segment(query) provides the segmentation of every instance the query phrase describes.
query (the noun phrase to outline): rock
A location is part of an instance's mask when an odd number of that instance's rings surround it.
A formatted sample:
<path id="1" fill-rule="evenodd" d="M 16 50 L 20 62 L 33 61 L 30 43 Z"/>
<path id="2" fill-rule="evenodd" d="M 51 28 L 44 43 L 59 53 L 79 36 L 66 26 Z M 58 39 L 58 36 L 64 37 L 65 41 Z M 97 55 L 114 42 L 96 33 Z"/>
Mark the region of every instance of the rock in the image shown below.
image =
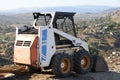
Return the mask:
<path id="1" fill-rule="evenodd" d="M 116 52 L 112 52 L 112 55 L 115 56 Z"/>
<path id="2" fill-rule="evenodd" d="M 120 56 L 120 52 L 118 52 L 118 56 Z"/>
<path id="3" fill-rule="evenodd" d="M 16 74 L 10 73 L 0 73 L 0 80 L 16 80 L 15 75 Z"/>
<path id="4" fill-rule="evenodd" d="M 120 62 L 117 62 L 116 65 L 120 65 Z"/>
<path id="5" fill-rule="evenodd" d="M 109 57 L 111 56 L 107 57 L 109 59 L 112 57 Z"/>

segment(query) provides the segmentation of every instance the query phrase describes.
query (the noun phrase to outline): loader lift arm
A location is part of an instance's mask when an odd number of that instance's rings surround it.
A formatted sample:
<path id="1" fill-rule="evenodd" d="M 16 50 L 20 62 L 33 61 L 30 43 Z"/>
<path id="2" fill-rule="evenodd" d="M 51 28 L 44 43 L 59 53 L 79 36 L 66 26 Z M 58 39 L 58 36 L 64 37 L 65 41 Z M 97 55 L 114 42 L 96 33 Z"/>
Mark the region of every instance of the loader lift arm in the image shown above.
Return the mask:
<path id="1" fill-rule="evenodd" d="M 64 32 L 54 28 L 54 32 L 59 35 L 63 37 L 68 39 L 68 40 L 72 41 L 73 45 L 78 47 L 81 46 L 87 51 L 89 51 L 88 46 L 88 44 L 84 41 L 80 39 L 68 34 Z"/>

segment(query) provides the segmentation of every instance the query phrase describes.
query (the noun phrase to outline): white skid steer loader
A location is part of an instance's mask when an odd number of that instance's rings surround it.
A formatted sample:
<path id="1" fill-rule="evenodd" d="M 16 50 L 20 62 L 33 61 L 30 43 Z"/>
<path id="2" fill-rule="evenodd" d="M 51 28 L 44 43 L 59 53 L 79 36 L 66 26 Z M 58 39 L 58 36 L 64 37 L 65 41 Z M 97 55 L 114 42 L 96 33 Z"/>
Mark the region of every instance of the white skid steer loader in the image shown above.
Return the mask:
<path id="1" fill-rule="evenodd" d="M 60 77 L 64 77 L 68 76 L 73 72 L 79 73 L 83 74 L 88 72 L 92 70 L 90 69 L 94 68 L 95 71 L 107 71 L 108 69 L 108 68 L 104 60 L 100 58 L 102 65 L 97 63 L 98 61 L 97 56 L 94 60 L 93 58 L 89 52 L 88 44 L 86 42 L 79 38 L 77 38 L 77 27 L 75 26 L 73 17 L 75 14 L 76 13 L 64 12 L 44 12 L 42 13 L 36 12 L 34 13 L 33 14 L 34 18 L 33 27 L 30 28 L 30 27 L 25 26 L 21 28 L 16 28 L 16 38 L 14 46 L 14 63 L 29 66 L 30 70 L 37 70 L 41 68 L 48 69 L 52 69 L 53 73 L 57 76 Z M 97 68 L 95 67 L 99 67 L 99 69 Z M 94 67 L 93 65 L 94 63 Z"/>

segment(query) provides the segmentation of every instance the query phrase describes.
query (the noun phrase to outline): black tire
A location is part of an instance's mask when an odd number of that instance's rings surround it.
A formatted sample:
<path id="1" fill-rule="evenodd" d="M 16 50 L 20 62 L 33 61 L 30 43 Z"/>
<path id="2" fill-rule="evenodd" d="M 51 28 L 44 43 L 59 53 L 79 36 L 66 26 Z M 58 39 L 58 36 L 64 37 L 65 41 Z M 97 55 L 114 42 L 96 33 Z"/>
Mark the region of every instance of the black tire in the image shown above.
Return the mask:
<path id="1" fill-rule="evenodd" d="M 93 64 L 92 65 L 92 60 L 91 56 L 88 52 L 84 50 L 82 50 L 78 51 L 78 52 L 74 54 L 74 70 L 75 72 L 80 74 L 84 74 L 88 73 L 91 69 Z"/>
<path id="2" fill-rule="evenodd" d="M 63 53 L 59 53 L 55 55 L 54 56 L 51 63 L 51 67 L 53 72 L 57 77 L 62 77 L 60 78 L 65 77 L 66 77 L 70 75 L 71 75 L 73 68 L 72 56 L 68 54 Z"/>

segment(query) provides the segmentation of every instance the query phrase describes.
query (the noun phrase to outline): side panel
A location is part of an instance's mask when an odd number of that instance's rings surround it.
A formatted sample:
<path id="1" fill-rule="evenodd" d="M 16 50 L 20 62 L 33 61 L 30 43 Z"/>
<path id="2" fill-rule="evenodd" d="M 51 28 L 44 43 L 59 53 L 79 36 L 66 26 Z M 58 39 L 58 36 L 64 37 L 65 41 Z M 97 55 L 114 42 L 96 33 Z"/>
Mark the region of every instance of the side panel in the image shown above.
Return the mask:
<path id="1" fill-rule="evenodd" d="M 37 67 L 37 53 L 38 55 L 37 49 L 38 41 L 38 37 L 35 37 L 35 38 L 31 47 L 30 50 L 31 54 L 30 52 L 31 58 L 31 64 L 33 67 Z"/>
<path id="2" fill-rule="evenodd" d="M 38 50 L 37 52 L 38 48 L 37 50 L 38 40 L 38 36 L 37 35 L 33 35 L 19 34 L 21 35 L 17 35 L 16 38 L 14 46 L 14 62 L 17 63 L 22 64 L 31 65 L 35 67 L 37 67 L 36 61 L 37 63 L 37 58 Z"/>
<path id="3" fill-rule="evenodd" d="M 41 27 L 39 30 L 40 34 L 39 32 L 39 36 L 41 36 L 41 38 L 39 40 L 39 46 L 40 50 L 39 48 L 40 56 L 40 64 L 41 62 L 40 66 L 42 67 L 46 67 L 49 66 L 51 59 L 54 54 L 56 50 L 55 42 L 53 29 L 51 25 L 51 27 L 47 26 L 43 26 L 45 27 Z"/>
<path id="4" fill-rule="evenodd" d="M 30 48 L 28 47 L 19 47 L 15 46 L 14 51 L 14 62 L 17 63 L 30 65 L 31 64 L 31 60 L 29 59 L 31 59 L 30 52 Z"/>

